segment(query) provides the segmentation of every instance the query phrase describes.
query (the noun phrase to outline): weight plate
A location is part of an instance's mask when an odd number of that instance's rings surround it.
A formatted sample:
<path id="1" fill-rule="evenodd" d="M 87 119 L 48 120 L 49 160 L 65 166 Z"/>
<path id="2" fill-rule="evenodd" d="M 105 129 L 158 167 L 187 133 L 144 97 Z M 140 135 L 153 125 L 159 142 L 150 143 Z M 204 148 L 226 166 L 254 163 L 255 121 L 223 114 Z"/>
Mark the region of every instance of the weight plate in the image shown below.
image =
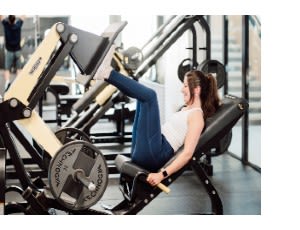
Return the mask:
<path id="1" fill-rule="evenodd" d="M 225 68 L 223 64 L 216 60 L 205 60 L 205 61 L 201 63 L 197 69 L 204 72 L 205 73 L 210 73 L 214 76 L 216 77 L 218 89 L 222 87 L 223 86 L 225 82 L 226 74 Z"/>
<path id="2" fill-rule="evenodd" d="M 232 130 L 230 130 L 226 135 L 217 142 L 215 144 L 212 148 L 208 155 L 212 156 L 212 157 L 220 155 L 227 151 L 231 143 L 232 137 Z"/>
<path id="3" fill-rule="evenodd" d="M 79 210 L 86 209 L 97 203 L 102 196 L 107 186 L 108 180 L 108 170 L 105 158 L 99 150 L 89 142 L 83 141 L 73 141 L 64 145 L 51 160 L 48 173 L 50 190 L 59 203 L 72 210 Z M 83 172 L 87 180 L 94 184 L 92 191 L 75 177 L 78 171 Z"/>
<path id="4" fill-rule="evenodd" d="M 143 60 L 143 54 L 141 50 L 139 48 L 135 47 L 130 47 L 124 51 L 123 54 L 123 63 L 126 69 L 132 70 L 136 70 L 142 62 Z"/>
<path id="5" fill-rule="evenodd" d="M 77 140 L 81 140 L 89 142 L 91 142 L 91 141 L 88 135 L 82 131 L 78 129 L 70 127 L 65 127 L 67 128 L 63 128 L 55 132 L 56 137 L 60 140 L 62 144 L 65 144 L 71 141 Z"/>

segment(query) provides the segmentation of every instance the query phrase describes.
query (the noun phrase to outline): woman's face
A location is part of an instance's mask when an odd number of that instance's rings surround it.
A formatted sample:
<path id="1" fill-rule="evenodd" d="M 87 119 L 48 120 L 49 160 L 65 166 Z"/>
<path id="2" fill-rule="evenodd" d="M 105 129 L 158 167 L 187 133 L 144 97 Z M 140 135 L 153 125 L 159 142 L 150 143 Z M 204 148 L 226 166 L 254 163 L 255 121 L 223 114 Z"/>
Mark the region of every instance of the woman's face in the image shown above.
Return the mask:
<path id="1" fill-rule="evenodd" d="M 183 85 L 181 91 L 183 94 L 183 95 L 184 102 L 187 106 L 190 100 L 190 93 L 188 84 L 187 79 L 187 77 L 184 77 L 184 80 Z"/>

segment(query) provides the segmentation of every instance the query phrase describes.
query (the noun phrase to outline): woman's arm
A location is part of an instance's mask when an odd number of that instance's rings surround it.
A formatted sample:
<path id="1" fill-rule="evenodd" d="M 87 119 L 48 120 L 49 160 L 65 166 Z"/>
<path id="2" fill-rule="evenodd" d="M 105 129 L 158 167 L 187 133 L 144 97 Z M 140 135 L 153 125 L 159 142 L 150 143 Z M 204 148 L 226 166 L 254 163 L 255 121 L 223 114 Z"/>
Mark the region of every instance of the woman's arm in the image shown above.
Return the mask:
<path id="1" fill-rule="evenodd" d="M 165 172 L 166 171 L 168 175 L 170 175 L 178 171 L 179 170 L 188 163 L 188 162 L 192 157 L 195 149 L 197 145 L 201 134 L 204 127 L 204 120 L 201 112 L 199 111 L 191 113 L 188 119 L 188 131 L 185 139 L 184 146 L 184 147 L 181 153 L 179 153 L 175 160 L 169 165 L 165 168 Z M 164 177 L 161 171 L 157 173 L 150 173 L 147 179 L 148 182 L 152 185 L 156 185 L 161 182 L 164 178 Z"/>

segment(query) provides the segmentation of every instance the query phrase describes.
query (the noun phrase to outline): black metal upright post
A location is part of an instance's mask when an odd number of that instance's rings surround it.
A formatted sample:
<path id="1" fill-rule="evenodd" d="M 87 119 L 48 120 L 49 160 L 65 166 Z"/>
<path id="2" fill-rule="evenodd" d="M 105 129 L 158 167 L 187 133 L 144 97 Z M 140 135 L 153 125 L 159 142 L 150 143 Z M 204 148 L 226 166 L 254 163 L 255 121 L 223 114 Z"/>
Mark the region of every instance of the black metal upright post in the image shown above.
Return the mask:
<path id="1" fill-rule="evenodd" d="M 195 27 L 191 27 L 192 37 L 192 65 L 193 67 L 197 67 L 198 64 L 197 59 L 197 33 Z"/>
<path id="2" fill-rule="evenodd" d="M 206 38 L 206 60 L 210 60 L 211 58 L 211 33 L 209 23 L 210 18 L 209 20 L 208 18 L 208 22 L 204 17 L 200 17 L 199 20 L 199 22 L 202 28 L 205 32 Z"/>
<path id="3" fill-rule="evenodd" d="M 242 97 L 249 101 L 249 83 L 248 79 L 249 67 L 249 17 L 248 15 L 244 15 L 243 17 L 242 15 Z M 247 110 L 244 115 L 242 121 L 242 162 L 244 163 L 248 163 L 248 142 L 249 138 L 248 138 L 249 116 L 249 110 Z"/>

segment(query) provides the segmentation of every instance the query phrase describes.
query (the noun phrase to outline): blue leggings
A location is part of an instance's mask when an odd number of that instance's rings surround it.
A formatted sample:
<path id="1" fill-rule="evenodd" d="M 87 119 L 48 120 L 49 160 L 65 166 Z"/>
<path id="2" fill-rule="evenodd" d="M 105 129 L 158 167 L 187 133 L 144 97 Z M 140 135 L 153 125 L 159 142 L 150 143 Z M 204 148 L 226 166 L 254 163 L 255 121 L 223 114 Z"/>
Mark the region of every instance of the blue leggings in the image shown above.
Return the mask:
<path id="1" fill-rule="evenodd" d="M 166 139 L 161 133 L 159 110 L 157 98 L 155 91 L 141 84 L 134 80 L 124 76 L 118 72 L 113 70 L 107 80 L 107 82 L 113 85 L 130 97 L 137 99 L 137 106 L 134 121 L 132 135 L 132 144 L 131 157 L 133 162 L 152 172 L 156 172 L 159 169 L 174 155 L 174 151 Z"/>

